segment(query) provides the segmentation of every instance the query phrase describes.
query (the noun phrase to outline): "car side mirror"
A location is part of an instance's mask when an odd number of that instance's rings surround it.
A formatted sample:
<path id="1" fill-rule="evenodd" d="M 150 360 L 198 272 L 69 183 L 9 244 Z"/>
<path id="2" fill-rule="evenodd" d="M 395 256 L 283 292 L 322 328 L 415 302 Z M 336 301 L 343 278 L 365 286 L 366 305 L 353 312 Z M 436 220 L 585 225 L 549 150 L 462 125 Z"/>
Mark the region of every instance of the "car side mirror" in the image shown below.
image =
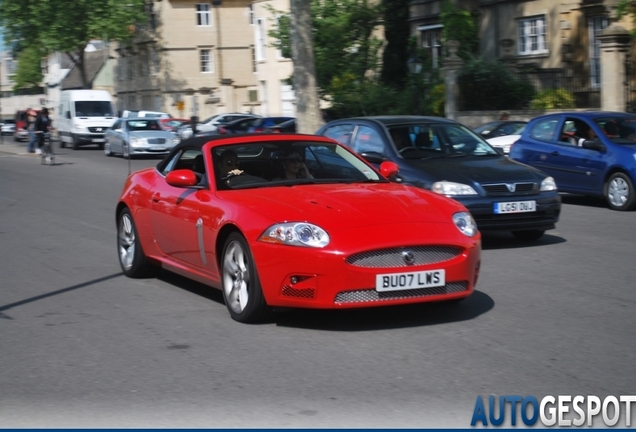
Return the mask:
<path id="1" fill-rule="evenodd" d="M 182 188 L 192 187 L 198 185 L 199 180 L 194 172 L 188 169 L 180 169 L 169 172 L 166 176 L 166 181 L 170 186 Z"/>
<path id="2" fill-rule="evenodd" d="M 380 164 L 380 173 L 385 177 L 390 180 L 395 180 L 399 171 L 399 167 L 398 166 L 395 162 L 389 161 L 385 161 Z"/>
<path id="3" fill-rule="evenodd" d="M 363 152 L 359 154 L 368 162 L 374 164 L 380 164 L 388 160 L 387 159 L 387 158 L 380 153 L 376 152 Z"/>
<path id="4" fill-rule="evenodd" d="M 586 140 L 582 142 L 581 147 L 587 149 L 599 151 L 599 152 L 604 153 L 606 150 L 606 146 L 599 140 Z"/>

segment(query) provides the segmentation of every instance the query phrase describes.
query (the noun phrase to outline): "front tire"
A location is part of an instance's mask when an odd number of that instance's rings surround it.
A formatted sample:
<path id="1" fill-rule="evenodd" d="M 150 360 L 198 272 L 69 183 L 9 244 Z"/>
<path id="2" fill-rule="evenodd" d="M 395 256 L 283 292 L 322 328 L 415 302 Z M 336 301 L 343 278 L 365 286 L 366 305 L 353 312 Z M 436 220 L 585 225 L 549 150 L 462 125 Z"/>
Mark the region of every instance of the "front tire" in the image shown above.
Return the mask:
<path id="1" fill-rule="evenodd" d="M 621 211 L 631 210 L 635 207 L 636 201 L 635 193 L 633 184 L 629 177 L 623 173 L 614 173 L 608 180 L 605 186 L 605 194 L 609 207 L 614 210 Z"/>
<path id="2" fill-rule="evenodd" d="M 264 298 L 252 256 L 248 245 L 244 237 L 238 233 L 234 232 L 229 235 L 224 245 L 222 259 L 222 290 L 226 306 L 232 318 L 238 322 L 247 323 L 257 322 L 264 318 L 269 309 Z"/>
<path id="3" fill-rule="evenodd" d="M 72 148 L 73 150 L 77 150 L 79 147 L 79 142 L 78 138 L 74 135 L 72 135 Z"/>
<path id="4" fill-rule="evenodd" d="M 513 231 L 512 233 L 515 238 L 522 241 L 535 241 L 541 238 L 544 234 L 546 230 L 522 230 L 520 231 Z"/>
<path id="5" fill-rule="evenodd" d="M 107 141 L 104 146 L 104 154 L 109 157 L 112 156 L 112 153 L 110 149 L 110 143 Z"/>
<path id="6" fill-rule="evenodd" d="M 117 220 L 118 244 L 118 249 L 119 261 L 124 274 L 129 277 L 134 278 L 138 278 L 154 276 L 159 268 L 149 263 L 144 253 L 133 218 L 129 209 L 126 208 L 121 211 Z"/>

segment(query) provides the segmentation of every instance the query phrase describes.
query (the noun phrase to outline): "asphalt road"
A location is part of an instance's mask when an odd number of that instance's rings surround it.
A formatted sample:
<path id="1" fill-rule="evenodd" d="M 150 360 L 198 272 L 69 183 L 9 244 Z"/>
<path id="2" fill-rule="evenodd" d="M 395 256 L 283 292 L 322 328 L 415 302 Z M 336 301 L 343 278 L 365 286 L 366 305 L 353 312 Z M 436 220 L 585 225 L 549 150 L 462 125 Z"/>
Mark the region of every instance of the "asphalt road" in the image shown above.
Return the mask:
<path id="1" fill-rule="evenodd" d="M 507 234 L 484 237 L 481 277 L 474 295 L 459 305 L 428 305 L 348 311 L 287 311 L 278 313 L 272 322 L 258 325 L 237 324 L 229 316 L 218 291 L 163 271 L 158 279 L 132 280 L 122 276 L 116 253 L 115 204 L 128 171 L 128 160 L 106 157 L 98 149 L 59 150 L 55 166 L 40 166 L 39 159 L 8 143 L 0 145 L 0 425 L 7 428 L 74 427 L 353 427 L 370 428 L 469 427 L 477 396 L 493 395 L 596 395 L 600 397 L 636 393 L 636 354 L 633 340 L 636 267 L 636 213 L 614 212 L 597 201 L 567 195 L 558 227 L 535 244 L 523 244 Z M 155 165 L 157 160 L 132 160 L 131 169 Z"/>

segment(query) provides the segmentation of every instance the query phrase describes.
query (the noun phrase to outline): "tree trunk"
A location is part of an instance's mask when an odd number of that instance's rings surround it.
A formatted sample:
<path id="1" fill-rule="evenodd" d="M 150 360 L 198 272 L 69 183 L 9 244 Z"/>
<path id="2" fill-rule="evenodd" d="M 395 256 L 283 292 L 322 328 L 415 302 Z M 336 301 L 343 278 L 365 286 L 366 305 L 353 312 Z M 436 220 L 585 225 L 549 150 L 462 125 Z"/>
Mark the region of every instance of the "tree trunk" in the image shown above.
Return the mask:
<path id="1" fill-rule="evenodd" d="M 311 15 L 310 0 L 290 0 L 291 24 L 290 32 L 292 57 L 294 66 L 293 80 L 297 103 L 297 132 L 313 134 L 324 123 L 320 109 L 316 80 L 313 42 L 312 37 Z"/>

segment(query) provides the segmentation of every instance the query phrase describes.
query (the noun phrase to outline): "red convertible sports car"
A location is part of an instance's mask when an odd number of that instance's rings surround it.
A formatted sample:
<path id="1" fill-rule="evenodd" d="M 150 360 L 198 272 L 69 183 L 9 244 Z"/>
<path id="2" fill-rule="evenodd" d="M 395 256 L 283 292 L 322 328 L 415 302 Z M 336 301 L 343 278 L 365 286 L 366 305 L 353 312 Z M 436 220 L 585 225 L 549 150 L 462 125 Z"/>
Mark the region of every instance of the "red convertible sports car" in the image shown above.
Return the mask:
<path id="1" fill-rule="evenodd" d="M 263 318 L 272 307 L 325 308 L 352 308 L 436 301 L 461 300 L 473 293 L 480 267 L 481 237 L 474 221 L 463 205 L 439 194 L 389 181 L 397 175 L 397 164 L 384 162 L 378 171 L 345 147 L 329 138 L 297 134 L 251 134 L 195 138 L 181 142 L 155 167 L 133 173 L 127 178 L 116 209 L 119 259 L 124 273 L 130 277 L 150 276 L 161 267 L 222 290 L 231 318 L 241 322 L 254 322 Z"/>

